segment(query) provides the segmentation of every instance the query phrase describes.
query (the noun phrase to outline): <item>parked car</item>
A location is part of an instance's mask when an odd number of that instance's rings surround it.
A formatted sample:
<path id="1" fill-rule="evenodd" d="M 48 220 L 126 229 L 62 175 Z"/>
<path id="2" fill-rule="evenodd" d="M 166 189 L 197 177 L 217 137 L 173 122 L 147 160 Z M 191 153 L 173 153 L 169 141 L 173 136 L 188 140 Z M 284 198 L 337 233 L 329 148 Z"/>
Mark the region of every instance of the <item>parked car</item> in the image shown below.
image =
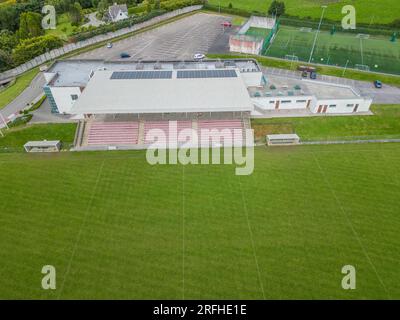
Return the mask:
<path id="1" fill-rule="evenodd" d="M 304 78 L 308 78 L 308 72 L 307 71 L 303 71 L 302 73 L 302 77 Z"/>
<path id="2" fill-rule="evenodd" d="M 107 43 L 107 48 L 112 48 L 113 47 L 112 43 Z"/>
<path id="3" fill-rule="evenodd" d="M 130 58 L 131 56 L 127 53 L 124 52 L 120 54 L 120 57 L 123 58 Z"/>
<path id="4" fill-rule="evenodd" d="M 381 81 L 379 80 L 375 80 L 374 83 L 375 88 L 381 89 L 383 85 Z"/>
<path id="5" fill-rule="evenodd" d="M 232 23 L 229 21 L 224 21 L 224 22 L 220 24 L 224 27 L 232 27 Z"/>
<path id="6" fill-rule="evenodd" d="M 205 55 L 200 53 L 196 53 L 193 58 L 195 59 L 193 60 L 201 60 L 205 58 Z"/>
<path id="7" fill-rule="evenodd" d="M 315 72 L 311 72 L 310 75 L 310 79 L 317 79 L 317 73 Z"/>

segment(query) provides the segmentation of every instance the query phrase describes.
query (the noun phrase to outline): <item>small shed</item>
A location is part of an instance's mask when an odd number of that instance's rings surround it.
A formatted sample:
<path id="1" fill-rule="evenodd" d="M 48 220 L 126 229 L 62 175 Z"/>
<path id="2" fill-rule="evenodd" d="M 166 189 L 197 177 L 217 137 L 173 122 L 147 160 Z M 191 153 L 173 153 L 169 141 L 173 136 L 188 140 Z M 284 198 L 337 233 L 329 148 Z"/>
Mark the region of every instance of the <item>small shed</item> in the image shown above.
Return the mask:
<path id="1" fill-rule="evenodd" d="M 298 135 L 296 134 L 274 134 L 270 135 L 266 136 L 267 145 L 270 146 L 275 146 L 292 145 L 296 145 L 300 143 L 300 139 Z"/>
<path id="2" fill-rule="evenodd" d="M 24 146 L 25 151 L 28 152 L 59 152 L 61 148 L 61 141 L 57 140 L 53 141 L 42 140 L 44 141 L 31 141 L 27 142 Z"/>

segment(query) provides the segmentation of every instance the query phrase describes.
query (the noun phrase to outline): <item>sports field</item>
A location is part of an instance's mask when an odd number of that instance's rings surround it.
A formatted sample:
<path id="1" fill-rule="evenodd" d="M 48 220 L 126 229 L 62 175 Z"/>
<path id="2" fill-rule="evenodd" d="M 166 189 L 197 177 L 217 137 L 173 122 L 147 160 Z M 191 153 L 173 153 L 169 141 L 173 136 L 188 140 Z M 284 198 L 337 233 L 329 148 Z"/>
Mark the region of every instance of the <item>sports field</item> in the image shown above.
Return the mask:
<path id="1" fill-rule="evenodd" d="M 311 17 L 315 19 L 319 19 L 321 15 L 321 5 L 328 5 L 325 15 L 326 18 L 340 22 L 344 15 L 340 12 L 345 5 L 352 5 L 356 8 L 358 22 L 369 24 L 378 23 L 385 24 L 390 23 L 399 18 L 398 13 L 400 10 L 400 2 L 397 0 L 356 0 L 358 1 L 348 0 L 335 1 L 329 0 L 284 0 L 286 8 L 286 13 L 292 16 L 307 17 Z M 209 0 L 209 3 L 215 6 L 229 7 L 230 2 L 234 8 L 247 10 L 248 12 L 257 11 L 261 14 L 267 12 L 269 7 L 273 0 Z"/>
<path id="2" fill-rule="evenodd" d="M 329 31 L 321 31 L 318 36 L 312 62 L 316 63 L 343 66 L 347 65 L 351 68 L 363 68 L 356 65 L 365 65 L 369 66 L 370 71 L 374 71 L 397 74 L 400 74 L 400 41 L 391 42 L 390 37 L 378 36 L 371 36 L 367 39 L 360 37 L 357 34 L 336 32 L 333 36 Z M 316 30 L 311 30 L 311 32 L 303 31 L 299 28 L 285 26 L 281 26 L 273 42 L 267 50 L 265 55 L 280 58 L 284 58 L 288 55 L 292 55 L 296 57 L 301 61 L 307 61 L 308 63 L 316 32 Z"/>
<path id="3" fill-rule="evenodd" d="M 222 299 L 343 298 L 372 299 L 400 298 L 400 234 L 399 202 L 400 194 L 400 144 L 371 144 L 367 145 L 315 146 L 268 149 L 260 146 L 255 152 L 255 170 L 252 176 L 235 176 L 233 165 L 182 166 L 176 165 L 149 166 L 142 152 L 113 152 L 63 153 L 50 155 L 0 154 L 0 271 L 0 298 L 121 298 Z M 357 269 L 357 289 L 352 291 L 341 290 L 341 268 L 349 263 Z M 57 272 L 57 289 L 52 291 L 41 290 L 41 270 L 44 265 L 54 265 Z"/>
<path id="4" fill-rule="evenodd" d="M 254 27 L 250 27 L 245 34 L 245 35 L 259 37 L 264 38 L 268 36 L 270 34 L 271 30 L 272 29 L 260 28 Z"/>

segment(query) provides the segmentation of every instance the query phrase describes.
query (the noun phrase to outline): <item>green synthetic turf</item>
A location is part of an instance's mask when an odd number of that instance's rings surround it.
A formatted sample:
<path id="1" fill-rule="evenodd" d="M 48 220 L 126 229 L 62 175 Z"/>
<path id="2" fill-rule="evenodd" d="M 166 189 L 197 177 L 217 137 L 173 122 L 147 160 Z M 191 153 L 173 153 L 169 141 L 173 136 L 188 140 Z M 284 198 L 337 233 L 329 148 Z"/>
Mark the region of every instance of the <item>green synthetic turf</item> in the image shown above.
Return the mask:
<path id="1" fill-rule="evenodd" d="M 245 34 L 245 35 L 259 37 L 264 38 L 268 36 L 270 34 L 271 30 L 272 29 L 260 28 L 254 27 L 250 27 Z"/>
<path id="2" fill-rule="evenodd" d="M 167 165 L 151 166 L 146 163 L 144 151 L 41 154 L 0 153 L 0 271 L 0 298 L 82 298 L 215 299 L 312 298 L 345 299 L 400 298 L 399 246 L 400 144 L 370 144 L 364 145 L 313 146 L 277 148 L 255 148 L 255 172 L 250 176 L 235 176 L 233 165 Z M 357 289 L 352 291 L 341 290 L 341 268 L 349 263 L 357 269 Z M 57 289 L 52 291 L 41 290 L 41 270 L 44 265 L 55 265 L 57 273 Z"/>
<path id="3" fill-rule="evenodd" d="M 313 63 L 326 64 L 344 67 L 356 68 L 356 65 L 368 65 L 371 71 L 400 74 L 400 41 L 390 42 L 390 37 L 378 36 L 372 36 L 368 39 L 358 39 L 356 34 L 338 32 L 333 35 L 328 31 L 321 31 L 318 36 L 312 61 Z M 273 42 L 267 50 L 265 55 L 284 59 L 286 55 L 296 55 L 300 61 L 308 61 L 314 41 L 316 29 L 311 32 L 302 32 L 297 28 L 285 26 L 281 26 Z"/>

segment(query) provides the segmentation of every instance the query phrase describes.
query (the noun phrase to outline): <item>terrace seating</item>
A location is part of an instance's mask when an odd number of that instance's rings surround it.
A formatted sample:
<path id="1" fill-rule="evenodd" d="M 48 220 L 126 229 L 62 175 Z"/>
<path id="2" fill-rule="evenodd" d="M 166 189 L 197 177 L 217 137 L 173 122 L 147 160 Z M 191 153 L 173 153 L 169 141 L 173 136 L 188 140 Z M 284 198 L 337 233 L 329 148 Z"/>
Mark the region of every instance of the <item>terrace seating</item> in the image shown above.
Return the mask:
<path id="1" fill-rule="evenodd" d="M 149 131 L 153 129 L 158 129 L 163 131 L 164 135 L 164 137 L 159 137 L 157 138 L 162 138 L 156 142 L 166 144 L 168 143 L 169 135 L 169 127 L 170 121 L 147 121 L 146 120 L 144 128 L 145 136 L 144 142 L 145 140 L 145 144 L 149 144 L 154 143 L 154 139 L 153 141 L 150 136 Z M 192 121 L 188 120 L 190 121 L 176 121 L 177 125 L 177 129 L 178 135 L 181 130 L 186 129 L 191 129 L 192 127 Z M 178 140 L 178 142 L 184 142 L 186 141 L 182 141 Z"/>
<path id="2" fill-rule="evenodd" d="M 137 144 L 138 140 L 138 129 L 139 125 L 138 122 L 94 122 L 89 126 L 88 141 L 88 146 L 105 145 L 126 145 Z"/>
<path id="3" fill-rule="evenodd" d="M 243 145 L 244 143 L 243 136 L 244 128 L 242 120 L 198 120 L 198 131 L 200 143 L 201 147 L 213 146 L 214 141 L 214 146 L 238 144 Z M 224 129 L 228 129 L 230 133 L 231 140 L 224 141 L 221 132 Z M 209 130 L 216 129 L 215 132 L 210 132 L 209 138 L 204 136 L 205 135 L 201 135 L 201 130 L 207 129 Z"/>

